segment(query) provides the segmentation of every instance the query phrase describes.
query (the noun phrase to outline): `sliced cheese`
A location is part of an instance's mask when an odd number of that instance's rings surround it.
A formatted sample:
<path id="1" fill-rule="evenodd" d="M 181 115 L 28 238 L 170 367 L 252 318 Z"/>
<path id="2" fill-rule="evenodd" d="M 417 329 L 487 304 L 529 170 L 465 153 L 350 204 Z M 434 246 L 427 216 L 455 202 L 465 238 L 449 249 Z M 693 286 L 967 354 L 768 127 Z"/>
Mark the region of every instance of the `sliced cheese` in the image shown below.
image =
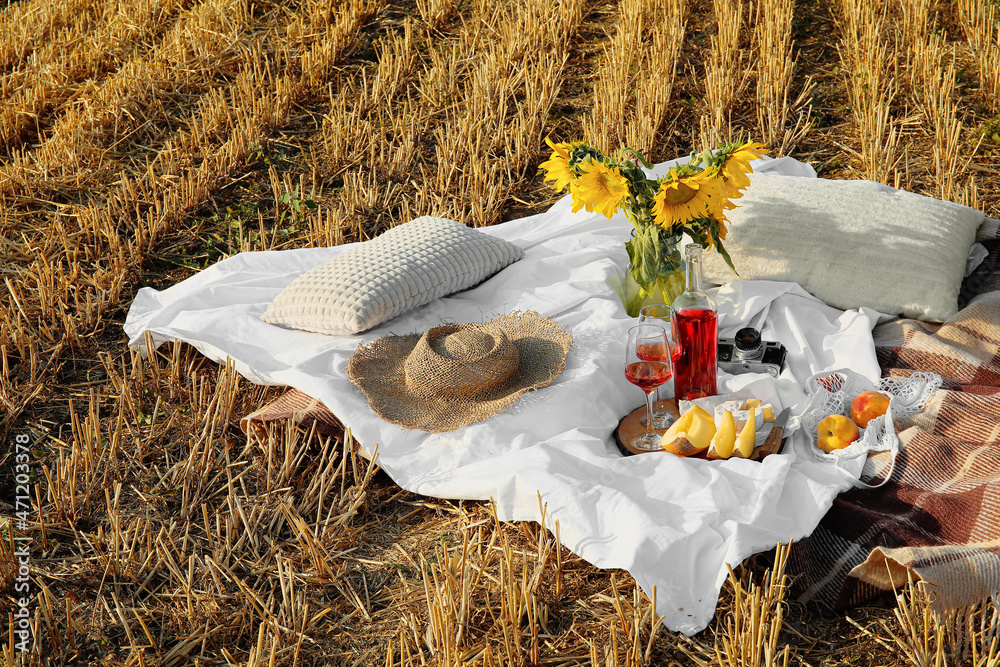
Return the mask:
<path id="1" fill-rule="evenodd" d="M 740 431 L 750 420 L 753 417 L 757 429 L 763 427 L 764 421 L 764 417 L 762 408 L 753 408 L 755 409 L 733 411 L 733 416 L 737 426 L 737 430 Z"/>
<path id="2" fill-rule="evenodd" d="M 741 410 L 743 402 L 738 400 L 731 400 L 717 404 L 714 409 L 714 417 L 717 422 L 725 411 L 726 412 L 735 413 Z"/>
<path id="3" fill-rule="evenodd" d="M 754 415 L 757 430 L 764 430 L 766 424 L 775 421 L 773 408 L 769 403 L 764 405 L 746 409 L 730 409 L 736 424 L 737 431 L 741 431 L 743 427 L 749 420 L 750 414 Z M 720 415 L 720 410 L 716 409 L 716 420 Z M 721 405 L 731 404 L 737 402 L 727 402 Z"/>

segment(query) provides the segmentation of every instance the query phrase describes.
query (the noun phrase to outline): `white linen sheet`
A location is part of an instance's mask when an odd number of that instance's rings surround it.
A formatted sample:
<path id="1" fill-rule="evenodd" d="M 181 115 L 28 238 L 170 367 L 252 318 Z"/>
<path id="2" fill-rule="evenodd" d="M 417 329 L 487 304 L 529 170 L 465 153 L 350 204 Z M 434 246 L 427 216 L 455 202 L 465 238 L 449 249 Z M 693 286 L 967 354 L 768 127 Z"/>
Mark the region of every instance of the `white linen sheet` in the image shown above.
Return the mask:
<path id="1" fill-rule="evenodd" d="M 611 439 L 618 420 L 645 402 L 641 391 L 626 381 L 623 373 L 625 333 L 633 324 L 608 282 L 615 269 L 628 266 L 624 245 L 632 229 L 623 215 L 572 214 L 568 196 L 544 213 L 482 229 L 523 247 L 525 257 L 475 288 L 440 299 L 360 335 L 332 336 L 286 330 L 259 320 L 271 300 L 297 276 L 344 250 L 347 246 L 235 255 L 166 290 L 140 289 L 124 324 L 132 346 L 143 347 L 146 330 L 156 344 L 180 338 L 216 361 L 231 359 L 236 369 L 254 383 L 292 386 L 323 401 L 370 452 L 378 444 L 379 464 L 399 486 L 424 495 L 458 499 L 493 499 L 500 519 L 541 521 L 538 495 L 547 507 L 546 526 L 554 532 L 557 521 L 563 545 L 598 567 L 627 569 L 647 594 L 657 591 L 658 612 L 669 629 L 691 635 L 708 626 L 728 569 L 753 554 L 810 534 L 839 493 L 854 481 L 815 452 L 793 418 L 784 452 L 759 462 L 690 460 L 663 453 L 623 457 Z M 434 434 L 402 429 L 379 419 L 346 376 L 346 364 L 358 343 L 390 333 L 420 332 L 444 322 L 479 322 L 517 310 L 534 310 L 561 323 L 575 338 L 563 374 L 548 387 L 526 394 L 511 410 L 454 432 Z M 803 381 L 815 372 L 848 367 L 876 381 L 879 375 L 871 334 L 879 313 L 835 310 L 791 283 L 735 282 L 713 291 L 720 311 L 720 337 L 749 324 L 759 327 L 765 340 L 778 340 L 788 348 L 788 365 L 777 380 L 765 375 L 720 376 L 720 391 L 748 387 L 800 415 L 806 404 Z M 807 164 L 786 158 L 761 163 L 759 171 L 816 176 Z"/>

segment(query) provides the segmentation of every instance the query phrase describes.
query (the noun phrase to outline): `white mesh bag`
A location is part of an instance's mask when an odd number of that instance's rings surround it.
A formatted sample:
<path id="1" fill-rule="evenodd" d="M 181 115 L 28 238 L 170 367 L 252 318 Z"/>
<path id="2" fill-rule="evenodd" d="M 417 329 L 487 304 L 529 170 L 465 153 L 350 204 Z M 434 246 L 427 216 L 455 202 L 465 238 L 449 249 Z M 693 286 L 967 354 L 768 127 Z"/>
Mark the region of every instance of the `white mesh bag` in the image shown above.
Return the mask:
<path id="1" fill-rule="evenodd" d="M 877 384 L 848 368 L 815 374 L 806 381 L 806 390 L 811 399 L 802 417 L 802 423 L 818 457 L 832 459 L 836 466 L 855 479 L 855 485 L 864 488 L 876 488 L 884 484 L 891 477 L 899 447 L 899 441 L 895 429 L 895 421 L 905 417 L 911 417 L 921 411 L 935 390 L 940 388 L 942 380 L 936 373 L 918 372 L 907 378 L 883 378 Z M 850 405 L 860 393 L 871 390 L 880 391 L 890 396 L 889 409 L 885 415 L 871 420 L 859 439 L 847 447 L 827 454 L 815 447 L 817 427 L 821 420 L 834 413 L 850 417 Z M 861 476 L 874 477 L 876 466 L 868 459 L 869 452 L 888 452 L 891 464 L 878 483 L 871 484 L 861 481 Z"/>

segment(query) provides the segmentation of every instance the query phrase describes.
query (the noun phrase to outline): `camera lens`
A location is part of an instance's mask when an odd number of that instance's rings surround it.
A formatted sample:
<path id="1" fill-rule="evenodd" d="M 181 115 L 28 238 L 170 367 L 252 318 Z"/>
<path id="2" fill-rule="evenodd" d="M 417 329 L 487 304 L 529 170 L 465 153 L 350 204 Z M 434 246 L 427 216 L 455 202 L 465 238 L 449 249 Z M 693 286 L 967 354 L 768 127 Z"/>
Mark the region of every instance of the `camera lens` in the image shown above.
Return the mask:
<path id="1" fill-rule="evenodd" d="M 761 339 L 759 331 L 751 327 L 747 327 L 737 331 L 734 340 L 735 346 L 742 351 L 756 351 L 760 346 Z"/>
<path id="2" fill-rule="evenodd" d="M 755 359 L 762 354 L 761 345 L 761 340 L 759 331 L 751 327 L 747 327 L 737 331 L 734 338 L 735 352 L 735 356 L 741 359 Z"/>

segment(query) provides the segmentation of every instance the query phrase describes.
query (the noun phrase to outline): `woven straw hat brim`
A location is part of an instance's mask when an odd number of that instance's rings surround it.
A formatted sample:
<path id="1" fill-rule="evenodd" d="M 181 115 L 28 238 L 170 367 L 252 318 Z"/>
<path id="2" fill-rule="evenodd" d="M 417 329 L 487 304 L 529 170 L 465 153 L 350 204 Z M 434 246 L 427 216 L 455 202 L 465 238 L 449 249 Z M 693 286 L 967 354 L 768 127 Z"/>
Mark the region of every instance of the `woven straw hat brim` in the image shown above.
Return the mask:
<path id="1" fill-rule="evenodd" d="M 533 312 L 523 312 L 498 318 L 488 323 L 501 329 L 518 351 L 519 361 L 517 371 L 504 382 L 475 397 L 418 396 L 407 386 L 404 363 L 421 338 L 420 334 L 384 337 L 360 346 L 348 363 L 348 377 L 367 397 L 374 412 L 387 421 L 408 428 L 432 432 L 448 432 L 489 418 L 515 404 L 525 392 L 547 386 L 562 373 L 572 340 L 572 336 L 553 321 Z"/>

